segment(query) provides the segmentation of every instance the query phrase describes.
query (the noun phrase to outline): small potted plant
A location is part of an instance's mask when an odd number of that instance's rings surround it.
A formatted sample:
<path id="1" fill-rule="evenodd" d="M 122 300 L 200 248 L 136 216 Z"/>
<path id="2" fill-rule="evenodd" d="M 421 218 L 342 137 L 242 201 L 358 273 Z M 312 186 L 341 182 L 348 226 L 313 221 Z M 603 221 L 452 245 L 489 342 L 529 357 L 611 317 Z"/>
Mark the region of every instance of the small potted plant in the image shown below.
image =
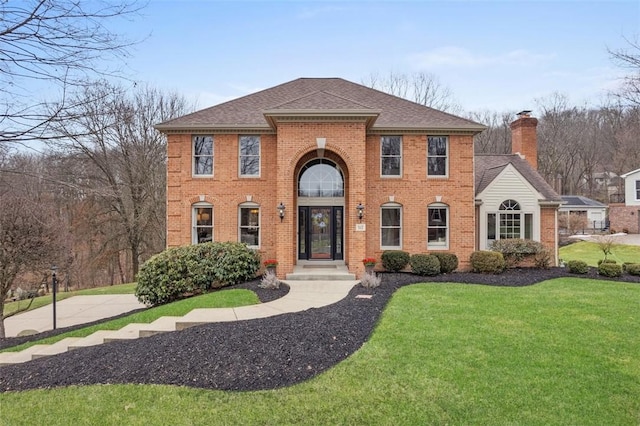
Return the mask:
<path id="1" fill-rule="evenodd" d="M 270 271 L 275 273 L 275 270 L 278 264 L 278 261 L 274 259 L 268 259 L 263 262 L 263 263 L 267 271 Z"/>
<path id="2" fill-rule="evenodd" d="M 375 267 L 376 261 L 376 259 L 374 258 L 366 258 L 362 260 L 365 267 L 365 272 L 368 272 L 366 273 L 372 272 L 374 267 Z"/>

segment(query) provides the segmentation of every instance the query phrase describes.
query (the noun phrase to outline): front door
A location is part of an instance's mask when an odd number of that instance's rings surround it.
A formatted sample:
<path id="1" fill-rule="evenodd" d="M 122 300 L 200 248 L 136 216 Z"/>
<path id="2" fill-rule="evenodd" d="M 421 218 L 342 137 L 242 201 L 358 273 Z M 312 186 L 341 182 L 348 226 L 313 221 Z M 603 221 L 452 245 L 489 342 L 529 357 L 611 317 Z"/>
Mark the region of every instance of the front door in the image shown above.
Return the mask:
<path id="1" fill-rule="evenodd" d="M 298 258 L 304 260 L 338 260 L 343 259 L 343 206 L 329 206 L 321 207 L 299 206 Z"/>

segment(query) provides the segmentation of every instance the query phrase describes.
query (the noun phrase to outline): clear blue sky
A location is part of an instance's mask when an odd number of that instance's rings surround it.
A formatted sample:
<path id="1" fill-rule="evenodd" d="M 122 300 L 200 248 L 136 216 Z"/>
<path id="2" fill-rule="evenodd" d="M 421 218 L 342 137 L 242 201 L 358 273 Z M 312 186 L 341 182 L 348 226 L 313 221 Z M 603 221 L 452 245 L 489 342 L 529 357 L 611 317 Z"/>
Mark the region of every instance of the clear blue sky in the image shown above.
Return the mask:
<path id="1" fill-rule="evenodd" d="M 182 94 L 202 108 L 301 77 L 340 77 L 359 83 L 372 74 L 431 72 L 452 90 L 458 103 L 467 111 L 486 109 L 500 111 L 535 109 L 535 99 L 559 92 L 568 95 L 573 104 L 599 104 L 607 89 L 613 88 L 623 71 L 611 62 L 607 49 L 625 47 L 624 38 L 640 37 L 640 1 L 455 1 L 353 2 L 299 1 L 206 1 L 150 0 L 141 18 L 118 28 L 130 38 L 149 37 L 133 49 L 129 64 L 135 79 Z"/>

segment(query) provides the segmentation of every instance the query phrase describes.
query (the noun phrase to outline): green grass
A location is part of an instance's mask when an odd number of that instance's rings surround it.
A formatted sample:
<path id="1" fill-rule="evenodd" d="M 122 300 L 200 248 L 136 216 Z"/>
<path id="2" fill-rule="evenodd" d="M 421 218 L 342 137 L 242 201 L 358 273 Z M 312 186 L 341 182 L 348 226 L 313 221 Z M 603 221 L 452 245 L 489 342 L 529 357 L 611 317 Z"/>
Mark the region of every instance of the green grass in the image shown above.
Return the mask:
<path id="1" fill-rule="evenodd" d="M 596 242 L 582 241 L 559 248 L 559 257 L 566 262 L 572 260 L 581 260 L 585 262 L 590 266 L 596 267 L 598 260 L 604 259 L 604 255 Z M 612 254 L 607 257 L 616 260 L 619 265 L 625 262 L 640 263 L 640 246 L 616 244 L 612 249 Z"/>
<path id="2" fill-rule="evenodd" d="M 163 316 L 182 316 L 197 308 L 221 308 L 245 306 L 260 303 L 257 296 L 253 291 L 242 289 L 227 289 L 181 300 L 142 311 L 106 322 L 64 333 L 59 335 L 22 344 L 0 352 L 19 351 L 36 344 L 51 344 L 68 337 L 84 337 L 100 330 L 117 330 L 131 323 L 149 323 Z"/>
<path id="3" fill-rule="evenodd" d="M 136 282 L 132 283 L 117 285 L 93 288 L 67 292 L 58 292 L 56 296 L 57 301 L 63 300 L 67 298 L 79 295 L 97 295 L 120 294 L 135 294 Z M 18 301 L 5 303 L 4 314 L 7 315 L 29 305 L 29 300 Z M 52 303 L 52 294 L 47 294 L 47 295 L 35 298 L 29 309 L 31 310 L 45 306 Z"/>
<path id="4" fill-rule="evenodd" d="M 0 406 L 11 408 L 3 410 L 2 421 L 12 425 L 28 424 L 129 425 L 164 424 L 186 425 L 199 424 L 364 424 L 593 425 L 636 425 L 640 423 L 640 285 L 574 278 L 562 278 L 525 288 L 503 288 L 454 284 L 421 284 L 403 288 L 394 295 L 371 338 L 359 351 L 337 366 L 309 381 L 288 388 L 255 392 L 221 392 L 170 386 L 126 385 L 90 386 L 0 394 Z"/>

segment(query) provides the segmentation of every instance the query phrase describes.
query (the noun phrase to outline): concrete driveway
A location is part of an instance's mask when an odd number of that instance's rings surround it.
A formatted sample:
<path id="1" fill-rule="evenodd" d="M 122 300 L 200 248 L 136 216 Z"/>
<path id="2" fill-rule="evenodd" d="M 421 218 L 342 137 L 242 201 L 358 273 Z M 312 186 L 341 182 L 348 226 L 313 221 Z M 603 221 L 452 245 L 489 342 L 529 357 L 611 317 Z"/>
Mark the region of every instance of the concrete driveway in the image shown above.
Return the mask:
<path id="1" fill-rule="evenodd" d="M 144 304 L 140 303 L 133 294 L 118 294 L 114 295 L 102 295 L 76 296 L 56 302 L 56 316 L 57 328 L 62 328 L 74 325 L 88 323 L 101 319 L 116 316 L 134 310 L 146 307 Z M 53 330 L 53 304 L 42 307 L 7 318 L 4 322 L 7 337 L 16 337 L 21 331 L 30 330 L 37 332 Z"/>
<path id="2" fill-rule="evenodd" d="M 640 234 L 630 234 L 618 233 L 616 234 L 594 235 L 584 234 L 586 235 L 573 235 L 569 238 L 578 239 L 588 241 L 596 241 L 600 238 L 605 238 L 612 237 L 616 243 L 621 244 L 632 245 L 636 245 L 640 246 Z"/>

